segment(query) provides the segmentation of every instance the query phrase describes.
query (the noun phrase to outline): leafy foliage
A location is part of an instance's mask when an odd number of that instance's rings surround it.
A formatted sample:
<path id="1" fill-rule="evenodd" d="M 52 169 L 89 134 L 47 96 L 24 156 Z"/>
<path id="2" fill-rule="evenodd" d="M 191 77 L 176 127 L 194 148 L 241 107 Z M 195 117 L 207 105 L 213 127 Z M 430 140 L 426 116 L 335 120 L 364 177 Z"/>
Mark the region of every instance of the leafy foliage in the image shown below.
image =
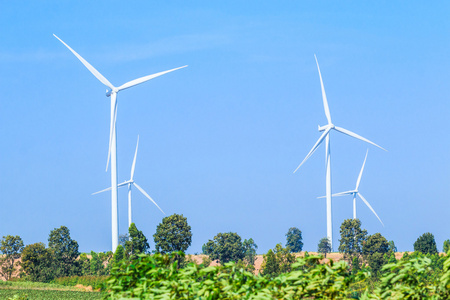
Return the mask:
<path id="1" fill-rule="evenodd" d="M 110 290 L 108 299 L 132 298 L 149 299 L 274 299 L 333 298 L 345 296 L 345 290 L 352 281 L 352 276 L 348 274 L 347 265 L 343 262 L 327 265 L 317 264 L 320 257 L 316 256 L 301 258 L 291 266 L 293 270 L 290 274 L 283 274 L 270 280 L 265 277 L 258 276 L 241 268 L 237 268 L 235 263 L 227 263 L 223 266 L 217 266 L 204 268 L 195 264 L 189 264 L 186 268 L 178 269 L 175 261 L 173 261 L 175 253 L 168 255 L 157 254 L 152 256 L 140 255 L 138 260 L 130 264 L 123 264 L 118 268 L 113 268 L 111 277 L 105 289 Z M 311 270 L 306 265 L 315 265 Z"/>
<path id="2" fill-rule="evenodd" d="M 61 277 L 65 276 L 78 275 L 80 272 L 80 268 L 77 259 L 79 255 L 78 247 L 78 243 L 70 237 L 70 233 L 69 229 L 65 226 L 61 226 L 60 228 L 56 228 L 50 232 L 48 243 L 49 248 L 53 250 L 53 254 L 55 259 L 55 273 L 56 277 Z"/>
<path id="3" fill-rule="evenodd" d="M 256 259 L 256 250 L 258 247 L 252 238 L 248 239 L 250 240 L 245 239 L 243 243 L 244 253 L 244 260 L 246 264 L 253 267 L 254 264 Z"/>
<path id="4" fill-rule="evenodd" d="M 126 243 L 126 242 L 130 240 L 129 234 L 127 233 L 125 234 L 120 234 L 119 237 L 119 244 L 123 246 L 124 248 Z"/>
<path id="5" fill-rule="evenodd" d="M 113 265 L 122 262 L 125 258 L 125 251 L 122 245 L 119 244 L 113 256 L 112 263 Z"/>
<path id="6" fill-rule="evenodd" d="M 417 257 L 411 257 L 406 260 L 401 260 L 394 264 L 388 264 L 383 267 L 384 274 L 386 275 L 381 278 L 380 283 L 375 289 L 372 295 L 366 298 L 373 299 L 448 299 L 446 298 L 441 298 L 439 294 L 448 294 L 448 288 L 445 292 L 446 287 L 442 290 L 438 278 L 429 276 L 433 271 L 431 267 L 431 258 L 421 255 Z M 448 268 L 443 277 L 450 275 Z M 450 262 L 447 258 L 447 263 Z"/>
<path id="7" fill-rule="evenodd" d="M 308 256 L 297 258 L 296 262 L 291 265 L 291 271 L 272 278 L 256 275 L 239 267 L 234 263 L 227 263 L 222 266 L 206 267 L 190 264 L 183 268 L 178 268 L 175 257 L 183 255 L 181 252 L 168 255 L 157 254 L 152 256 L 140 255 L 137 260 L 113 268 L 111 277 L 105 287 L 108 292 L 107 299 L 135 298 L 140 299 L 341 299 L 352 297 L 363 299 L 450 299 L 450 258 L 445 256 L 441 271 L 433 270 L 432 261 L 429 257 L 419 253 L 392 264 L 384 265 L 380 280 L 376 282 L 371 281 L 369 271 L 363 270 L 354 275 L 345 261 L 335 263 L 320 264 L 321 256 Z M 438 273 L 433 277 L 427 276 L 433 272 Z"/>
<path id="8" fill-rule="evenodd" d="M 17 261 L 20 257 L 23 250 L 24 246 L 23 242 L 20 236 L 15 236 L 8 235 L 3 237 L 3 238 L 0 242 L 0 252 L 4 254 L 0 259 L 0 267 L 1 265 L 0 273 L 7 281 L 11 278 L 16 266 L 18 266 L 18 261 Z"/>
<path id="9" fill-rule="evenodd" d="M 274 277 L 280 274 L 279 265 L 277 261 L 276 256 L 272 249 L 269 249 L 267 253 L 263 256 L 263 262 L 261 268 L 261 273 L 266 276 L 270 277 Z"/>
<path id="10" fill-rule="evenodd" d="M 341 224 L 340 231 L 341 238 L 340 243 L 338 250 L 344 254 L 344 259 L 351 265 L 355 257 L 357 257 L 357 261 L 360 261 L 360 257 L 362 253 L 362 247 L 363 243 L 366 239 L 367 231 L 361 229 L 361 221 L 358 219 L 347 219 Z M 352 266 L 353 267 L 360 267 L 358 266 Z"/>
<path id="11" fill-rule="evenodd" d="M 127 257 L 133 256 L 139 254 L 147 253 L 150 246 L 149 246 L 147 238 L 145 236 L 142 231 L 138 230 L 135 224 L 136 223 L 131 223 L 130 227 L 129 228 L 129 234 L 130 240 L 125 242 L 125 252 Z"/>
<path id="12" fill-rule="evenodd" d="M 384 254 L 387 254 L 389 250 L 389 243 L 380 233 L 376 233 L 376 234 L 368 236 L 366 241 L 363 246 L 362 253 L 369 266 L 375 275 L 379 273 L 383 265 L 387 263 L 388 257 Z"/>
<path id="13" fill-rule="evenodd" d="M 211 264 L 212 260 L 208 257 L 210 256 L 205 255 L 207 256 L 203 256 L 202 258 L 202 262 L 201 264 L 205 267 L 207 267 Z"/>
<path id="14" fill-rule="evenodd" d="M 389 251 L 393 252 L 397 252 L 397 247 L 395 245 L 394 240 L 393 242 L 392 240 L 388 242 L 389 246 Z"/>
<path id="15" fill-rule="evenodd" d="M 418 238 L 414 244 L 414 251 L 420 252 L 426 254 L 436 254 L 438 253 L 434 235 L 428 232 L 427 232 Z"/>
<path id="16" fill-rule="evenodd" d="M 43 243 L 34 243 L 36 244 L 27 245 L 22 252 L 21 265 L 23 270 L 31 281 L 35 281 L 48 282 L 55 277 L 54 267 L 53 269 L 54 254 L 52 249 L 47 249 Z"/>
<path id="17" fill-rule="evenodd" d="M 88 258 L 86 253 L 81 253 L 78 261 L 81 269 L 81 274 L 85 275 L 90 274 L 91 270 L 91 268 L 90 259 Z"/>
<path id="18" fill-rule="evenodd" d="M 230 233 L 218 233 L 214 238 L 214 240 L 210 240 L 204 245 L 203 249 L 208 256 L 213 260 L 219 260 L 222 265 L 228 262 L 232 261 L 237 262 L 244 259 L 245 255 L 245 249 L 242 242 L 241 237 L 236 233 L 228 232 Z"/>
<path id="19" fill-rule="evenodd" d="M 302 237 L 302 233 L 299 229 L 295 227 L 291 227 L 286 234 L 286 240 L 287 238 L 286 247 L 288 247 L 292 253 L 297 253 L 302 251 L 303 246 Z"/>
<path id="20" fill-rule="evenodd" d="M 64 277 L 56 278 L 50 282 L 52 283 L 64 286 L 75 286 L 79 284 L 83 285 L 84 286 L 90 286 L 94 288 L 96 288 L 101 285 L 106 283 L 107 280 L 109 276 L 95 276 L 90 275 L 86 276 L 76 276 Z"/>
<path id="21" fill-rule="evenodd" d="M 330 241 L 326 236 L 319 241 L 318 248 L 318 252 L 324 254 L 325 259 L 326 258 L 326 254 L 331 252 L 331 243 Z"/>
<path id="22" fill-rule="evenodd" d="M 271 278 L 277 276 L 282 273 L 286 273 L 291 271 L 291 265 L 295 260 L 295 256 L 290 253 L 290 248 L 283 248 L 279 242 L 273 250 L 269 250 L 267 254 L 263 256 L 263 262 L 261 267 L 262 271 L 262 274 Z"/>
<path id="23" fill-rule="evenodd" d="M 450 250 L 450 240 L 448 239 L 444 241 L 443 246 L 443 252 L 448 253 Z"/>
<path id="24" fill-rule="evenodd" d="M 187 218 L 183 217 L 183 215 L 173 214 L 173 215 L 163 218 L 162 222 L 157 226 L 156 234 L 153 235 L 156 249 L 157 252 L 164 253 L 170 253 L 176 251 L 186 251 L 191 244 L 192 236 L 191 230 L 191 226 L 187 222 Z"/>

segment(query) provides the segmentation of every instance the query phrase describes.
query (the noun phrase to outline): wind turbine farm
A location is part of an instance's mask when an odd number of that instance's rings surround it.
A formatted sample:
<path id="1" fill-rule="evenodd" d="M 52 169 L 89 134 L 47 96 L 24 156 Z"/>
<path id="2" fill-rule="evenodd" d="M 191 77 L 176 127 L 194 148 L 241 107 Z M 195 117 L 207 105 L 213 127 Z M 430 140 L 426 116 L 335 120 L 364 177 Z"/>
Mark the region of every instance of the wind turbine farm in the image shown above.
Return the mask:
<path id="1" fill-rule="evenodd" d="M 353 190 L 333 194 L 332 197 L 336 197 L 349 195 L 353 196 L 353 219 L 357 219 L 356 208 L 356 197 L 358 196 L 374 214 L 383 226 L 385 226 L 384 225 L 380 218 L 367 200 L 363 197 L 359 191 L 359 187 L 364 169 L 367 158 L 368 152 L 368 150 L 367 150 L 365 158 L 358 177 L 357 180 L 355 189 Z M 321 198 L 325 198 L 323 197 L 318 197 Z"/>
<path id="2" fill-rule="evenodd" d="M 0 153 L 1 219 L 0 236 L 21 235 L 25 244 L 47 243 L 49 231 L 62 225 L 68 227 L 84 253 L 114 250 L 132 222 L 149 238 L 150 252 L 156 249 L 153 236 L 162 219 L 177 213 L 187 218 L 194 234 L 187 254 L 202 253 L 204 244 L 218 233 L 238 232 L 245 239 L 252 238 L 258 246 L 258 254 L 265 254 L 278 243 L 284 243 L 287 229 L 296 226 L 303 232 L 303 251 L 316 252 L 320 239 L 329 237 L 334 251 L 338 251 L 341 223 L 357 217 L 369 234 L 379 233 L 394 243 L 400 252 L 412 251 L 414 241 L 425 232 L 433 232 L 439 249 L 450 236 L 448 229 L 450 162 L 446 159 L 450 143 L 446 136 L 450 103 L 446 85 L 450 80 L 447 4 L 413 3 L 406 8 L 401 4 L 361 3 L 262 3 L 256 7 L 250 3 L 112 3 L 108 6 L 95 2 L 62 3 L 51 0 L 24 6 L 11 1 L 0 6 L 0 22 L 4 29 L 0 46 L 0 133 L 4 146 Z M 92 197 L 92 192 L 109 189 Z"/>
<path id="3" fill-rule="evenodd" d="M 147 198 L 165 215 L 164 211 L 160 208 L 158 204 L 150 197 L 146 191 L 137 184 L 134 180 L 134 175 L 136 163 L 139 141 L 139 136 L 138 136 L 135 153 L 131 169 L 131 172 L 130 179 L 118 184 L 118 188 L 123 187 L 128 187 L 128 227 L 131 225 L 132 221 L 132 200 L 131 196 L 132 186 L 136 188 Z M 92 195 L 98 194 L 103 192 L 110 191 L 111 187 L 94 193 Z"/>
<path id="4" fill-rule="evenodd" d="M 331 249 L 333 249 L 332 203 L 331 168 L 331 146 L 329 133 L 334 130 L 365 142 L 373 145 L 381 149 L 386 151 L 385 149 L 365 138 L 355 133 L 343 128 L 335 126 L 332 121 L 324 86 L 317 57 L 315 55 L 315 58 L 319 75 L 324 109 L 328 124 L 324 126 L 318 126 L 319 132 L 323 132 L 322 134 L 305 158 L 294 171 L 294 173 L 310 158 L 324 140 L 325 142 L 326 182 L 326 195 L 327 237 L 330 241 L 331 245 Z"/>
<path id="5" fill-rule="evenodd" d="M 107 171 L 110 159 L 111 161 L 111 221 L 112 243 L 112 251 L 114 252 L 119 243 L 118 212 L 118 195 L 117 190 L 118 186 L 117 177 L 118 177 L 117 170 L 117 134 L 116 129 L 117 107 L 118 106 L 117 97 L 118 92 L 140 84 L 165 74 L 186 67 L 184 66 L 134 79 L 118 87 L 113 86 L 110 82 L 82 57 L 59 38 L 54 33 L 53 35 L 68 48 L 83 64 L 99 81 L 109 88 L 106 91 L 106 96 L 110 98 L 110 130 L 109 141 L 108 156 L 106 170 Z"/>
<path id="6" fill-rule="evenodd" d="M 450 299 L 450 283 L 450 169 L 448 132 L 450 65 L 450 2 L 415 2 L 287 1 L 283 2 L 219 1 L 79 1 L 73 2 L 50 0 L 41 2 L 0 1 L 0 121 L 0 267 L 0 299 L 123 299 L 127 298 L 246 299 Z"/>

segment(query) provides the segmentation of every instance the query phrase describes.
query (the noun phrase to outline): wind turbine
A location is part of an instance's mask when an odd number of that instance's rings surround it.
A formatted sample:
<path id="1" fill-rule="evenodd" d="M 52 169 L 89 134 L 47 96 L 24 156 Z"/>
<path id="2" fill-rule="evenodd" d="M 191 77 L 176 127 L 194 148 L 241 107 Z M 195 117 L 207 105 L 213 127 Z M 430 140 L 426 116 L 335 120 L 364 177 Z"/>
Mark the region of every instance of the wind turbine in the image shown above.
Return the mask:
<path id="1" fill-rule="evenodd" d="M 136 148 L 134 157 L 131 169 L 131 174 L 130 179 L 119 184 L 118 187 L 128 186 L 128 227 L 130 227 L 132 220 L 131 196 L 131 188 L 133 184 L 145 197 L 146 197 L 151 201 L 152 201 L 155 206 L 164 214 L 166 214 L 164 212 L 152 198 L 136 183 L 135 182 L 133 178 L 134 176 L 135 167 L 139 141 L 139 136 L 138 136 Z M 94 193 L 92 195 L 100 193 L 111 190 L 111 187 L 108 188 Z"/>
<path id="2" fill-rule="evenodd" d="M 83 64 L 97 79 L 107 87 L 106 94 L 107 97 L 111 97 L 110 120 L 110 133 L 108 155 L 106 170 L 107 172 L 110 159 L 111 161 L 111 183 L 112 191 L 111 196 L 112 216 L 111 214 L 112 222 L 112 250 L 114 253 L 118 245 L 118 207 L 117 184 L 117 140 L 116 142 L 117 135 L 116 130 L 117 104 L 117 95 L 119 91 L 129 88 L 165 74 L 188 66 L 184 66 L 138 78 L 128 82 L 118 87 L 113 86 L 110 82 L 82 57 L 64 42 L 60 38 L 53 34 L 56 38 L 68 48 Z"/>
<path id="3" fill-rule="evenodd" d="M 331 130 L 334 130 L 365 142 L 366 142 L 386 151 L 385 149 L 381 147 L 367 139 L 359 135 L 348 130 L 334 125 L 331 120 L 331 117 L 320 69 L 316 56 L 314 54 L 316 62 L 320 79 L 321 87 L 324 109 L 328 124 L 323 126 L 318 126 L 319 132 L 323 132 L 322 134 L 305 158 L 295 170 L 294 173 L 308 160 L 317 149 L 325 138 L 326 143 L 326 147 L 325 151 L 326 157 L 326 198 L 327 230 L 327 237 L 331 243 L 331 248 L 333 249 L 332 245 L 333 241 L 332 236 L 332 205 L 331 200 L 332 196 L 331 187 L 331 159 L 330 138 L 330 134 Z"/>
<path id="4" fill-rule="evenodd" d="M 354 190 L 338 193 L 331 195 L 334 197 L 339 196 L 352 195 L 353 197 L 353 219 L 356 219 L 356 196 L 359 196 L 361 199 L 375 215 L 383 226 L 385 225 L 383 223 L 375 211 L 369 203 L 362 195 L 358 190 L 362 176 L 366 161 L 368 153 L 368 149 L 361 169 L 357 180 L 355 189 Z M 323 197 L 318 197 L 321 198 L 325 198 Z"/>

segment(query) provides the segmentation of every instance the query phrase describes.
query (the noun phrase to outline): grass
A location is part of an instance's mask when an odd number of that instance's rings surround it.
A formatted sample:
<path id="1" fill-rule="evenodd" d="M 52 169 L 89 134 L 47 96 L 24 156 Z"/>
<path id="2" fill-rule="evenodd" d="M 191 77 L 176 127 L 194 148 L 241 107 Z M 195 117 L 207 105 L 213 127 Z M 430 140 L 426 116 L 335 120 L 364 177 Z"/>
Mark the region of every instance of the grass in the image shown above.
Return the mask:
<path id="1" fill-rule="evenodd" d="M 103 294 L 96 292 L 86 292 L 74 291 L 66 290 L 68 291 L 54 290 L 46 290 L 24 289 L 17 290 L 11 289 L 0 289 L 0 299 L 18 299 L 22 300 L 26 299 L 41 300 L 66 300 L 79 299 L 87 300 L 96 299 L 103 299 Z"/>
<path id="2" fill-rule="evenodd" d="M 79 288 L 54 284 L 20 281 L 16 282 L 6 281 L 7 282 L 0 281 L 0 299 L 20 299 L 55 300 L 59 299 L 63 300 L 68 299 L 84 299 L 88 300 L 93 299 L 103 299 L 103 294 L 99 292 L 87 292 Z"/>

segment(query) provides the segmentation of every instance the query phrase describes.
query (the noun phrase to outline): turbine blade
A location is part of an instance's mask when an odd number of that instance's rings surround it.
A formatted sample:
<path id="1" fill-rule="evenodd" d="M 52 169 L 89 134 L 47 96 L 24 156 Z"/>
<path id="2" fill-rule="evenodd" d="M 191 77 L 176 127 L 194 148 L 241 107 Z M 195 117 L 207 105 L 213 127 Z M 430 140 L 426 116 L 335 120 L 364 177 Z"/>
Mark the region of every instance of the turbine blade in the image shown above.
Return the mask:
<path id="1" fill-rule="evenodd" d="M 118 104 L 117 99 L 117 94 L 113 92 L 111 95 L 111 102 L 112 110 L 111 108 L 110 127 L 110 132 L 109 145 L 107 162 L 106 171 L 107 172 L 109 164 L 111 153 L 111 149 L 113 140 L 113 136 L 115 131 L 116 120 L 117 114 L 117 108 Z"/>
<path id="2" fill-rule="evenodd" d="M 132 184 L 137 188 L 138 188 L 139 191 L 156 205 L 161 212 L 165 215 L 165 213 L 163 211 L 151 197 L 137 184 L 133 182 Z"/>
<path id="3" fill-rule="evenodd" d="M 375 215 L 381 223 L 383 226 L 384 228 L 384 225 L 380 218 L 379 217 L 369 203 L 359 192 L 357 194 L 364 202 Z"/>
<path id="4" fill-rule="evenodd" d="M 180 67 L 165 71 L 142 77 L 128 82 L 118 87 L 119 92 L 120 91 L 142 83 L 147 81 L 165 74 L 179 69 L 187 67 L 187 65 Z"/>
<path id="5" fill-rule="evenodd" d="M 125 186 L 129 184 L 128 180 L 127 182 L 126 180 L 125 182 L 123 182 L 119 184 L 118 185 L 119 188 Z"/>
<path id="6" fill-rule="evenodd" d="M 354 194 L 354 191 L 345 191 L 347 192 L 342 192 L 333 194 L 332 196 L 342 196 Z"/>
<path id="7" fill-rule="evenodd" d="M 337 126 L 336 125 L 334 129 L 340 132 L 350 136 L 368 143 L 373 145 L 385 151 L 387 151 L 387 150 L 378 145 L 363 137 L 357 134 L 343 128 Z"/>
<path id="8" fill-rule="evenodd" d="M 312 148 L 308 154 L 305 158 L 295 170 L 293 173 L 295 173 L 306 160 L 313 154 L 324 139 L 327 134 L 328 134 L 331 129 L 332 128 L 327 128 L 320 137 Z"/>
<path id="9" fill-rule="evenodd" d="M 332 197 L 337 197 L 341 196 L 350 195 L 354 193 L 353 191 L 346 191 L 348 192 L 343 192 L 332 194 Z M 319 196 L 321 197 L 317 197 L 317 199 L 326 198 L 326 196 Z"/>
<path id="10" fill-rule="evenodd" d="M 136 148 L 133 162 L 131 170 L 131 175 L 130 180 L 134 180 L 133 179 L 135 168 L 136 160 L 138 148 L 139 140 L 139 135 L 138 135 Z"/>
<path id="11" fill-rule="evenodd" d="M 91 194 L 92 195 L 98 194 L 103 192 L 111 190 L 111 187 L 105 189 Z M 122 187 L 128 184 L 128 181 L 125 181 L 125 182 L 118 184 L 118 188 Z"/>
<path id="12" fill-rule="evenodd" d="M 359 186 L 362 176 L 366 161 L 368 153 L 368 149 L 367 148 L 366 154 L 361 170 L 357 180 L 356 187 L 355 189 L 358 190 Z"/>
<path id="13" fill-rule="evenodd" d="M 322 95 L 324 108 L 325 114 L 328 121 L 328 124 L 332 124 L 331 119 L 331 117 L 327 100 L 323 82 L 320 69 L 316 55 L 314 55 L 316 62 L 319 74 L 321 86 Z"/>
<path id="14" fill-rule="evenodd" d="M 330 196 L 333 197 L 337 197 L 350 195 L 355 193 L 353 191 L 349 191 L 347 192 L 337 193 Z M 317 197 L 317 199 L 320 199 L 328 197 L 326 196 L 319 196 L 321 197 Z"/>
<path id="15" fill-rule="evenodd" d="M 106 188 L 106 189 L 90 194 L 93 195 L 98 194 L 103 192 L 108 191 L 112 189 L 110 186 L 109 188 Z"/>
<path id="16" fill-rule="evenodd" d="M 56 38 L 68 48 L 84 65 L 98 80 L 108 87 L 113 90 L 115 87 L 100 73 L 91 65 L 83 58 L 69 46 L 58 37 L 54 34 L 53 34 Z"/>

